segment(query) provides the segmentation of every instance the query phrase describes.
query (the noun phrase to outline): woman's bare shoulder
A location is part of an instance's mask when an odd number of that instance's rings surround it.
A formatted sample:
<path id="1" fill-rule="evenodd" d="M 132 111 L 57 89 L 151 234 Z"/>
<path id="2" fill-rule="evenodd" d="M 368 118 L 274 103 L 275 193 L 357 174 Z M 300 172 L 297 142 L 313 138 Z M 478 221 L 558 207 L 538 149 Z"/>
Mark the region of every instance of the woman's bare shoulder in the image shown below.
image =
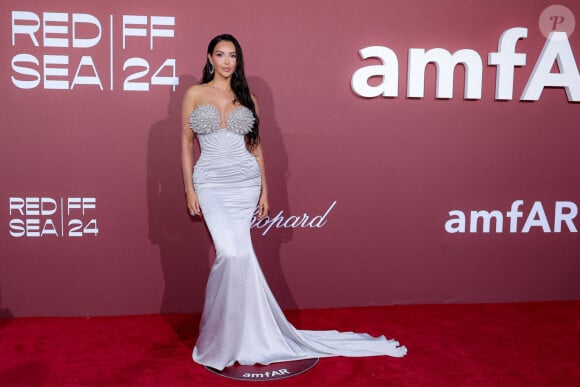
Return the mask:
<path id="1" fill-rule="evenodd" d="M 186 90 L 185 95 L 190 98 L 196 98 L 204 94 L 206 90 L 206 86 L 202 84 L 197 84 L 191 86 Z"/>
<path id="2" fill-rule="evenodd" d="M 186 91 L 184 95 L 184 102 L 191 110 L 201 103 L 206 100 L 208 92 L 208 87 L 204 84 L 196 84 L 198 85 L 193 85 L 189 87 Z"/>

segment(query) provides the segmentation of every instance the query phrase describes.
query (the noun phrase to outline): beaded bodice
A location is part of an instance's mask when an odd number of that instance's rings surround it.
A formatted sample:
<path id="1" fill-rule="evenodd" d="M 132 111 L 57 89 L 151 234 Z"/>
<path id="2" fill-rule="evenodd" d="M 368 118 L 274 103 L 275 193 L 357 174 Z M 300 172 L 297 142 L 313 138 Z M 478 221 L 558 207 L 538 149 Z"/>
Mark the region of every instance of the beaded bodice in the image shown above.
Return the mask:
<path id="1" fill-rule="evenodd" d="M 199 142 L 201 153 L 194 167 L 193 179 L 195 190 L 199 192 L 208 189 L 215 189 L 219 187 L 229 187 L 233 185 L 244 186 L 260 186 L 261 182 L 260 169 L 256 159 L 246 146 L 245 135 L 252 130 L 255 120 L 252 111 L 244 106 L 235 107 L 228 116 L 222 118 L 219 109 L 210 104 L 204 104 L 196 107 L 189 117 L 189 122 L 194 132 L 198 134 L 197 138 Z"/>
<path id="2" fill-rule="evenodd" d="M 255 120 L 251 110 L 244 106 L 240 106 L 235 108 L 226 119 L 226 128 L 220 127 L 221 118 L 219 111 L 214 105 L 208 104 L 204 104 L 196 107 L 192 112 L 189 118 L 189 122 L 193 131 L 201 135 L 210 133 L 219 130 L 228 130 L 234 133 L 244 135 L 248 133 L 252 130 Z"/>

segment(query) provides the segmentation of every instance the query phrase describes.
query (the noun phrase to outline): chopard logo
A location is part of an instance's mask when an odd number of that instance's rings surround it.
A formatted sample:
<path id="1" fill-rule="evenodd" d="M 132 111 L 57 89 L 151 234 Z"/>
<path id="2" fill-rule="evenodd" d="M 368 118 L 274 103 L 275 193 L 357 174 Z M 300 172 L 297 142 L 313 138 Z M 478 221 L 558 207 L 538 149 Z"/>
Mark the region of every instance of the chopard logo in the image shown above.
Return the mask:
<path id="1" fill-rule="evenodd" d="M 266 217 L 258 221 L 255 216 L 252 220 L 251 227 L 263 230 L 261 235 L 266 235 L 273 227 L 278 228 L 323 228 L 327 223 L 327 218 L 337 203 L 337 201 L 333 201 L 325 212 L 321 215 L 312 216 L 307 213 L 298 216 L 294 215 L 285 216 L 283 209 L 274 217 Z"/>

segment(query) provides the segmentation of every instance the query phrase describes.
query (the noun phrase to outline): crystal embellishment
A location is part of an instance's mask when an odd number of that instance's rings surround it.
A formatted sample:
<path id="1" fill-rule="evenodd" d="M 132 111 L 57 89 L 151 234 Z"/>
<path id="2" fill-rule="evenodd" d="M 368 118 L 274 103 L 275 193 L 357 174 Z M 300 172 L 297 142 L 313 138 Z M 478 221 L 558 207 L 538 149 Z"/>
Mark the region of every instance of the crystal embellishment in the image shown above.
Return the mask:
<path id="1" fill-rule="evenodd" d="M 251 110 L 244 106 L 237 107 L 232 111 L 227 119 L 227 124 L 226 128 L 220 128 L 220 115 L 218 109 L 214 106 L 210 104 L 206 104 L 197 106 L 189 117 L 189 122 L 193 131 L 201 135 L 210 133 L 219 130 L 228 130 L 237 134 L 244 135 L 248 133 L 252 130 L 255 120 L 255 119 Z"/>

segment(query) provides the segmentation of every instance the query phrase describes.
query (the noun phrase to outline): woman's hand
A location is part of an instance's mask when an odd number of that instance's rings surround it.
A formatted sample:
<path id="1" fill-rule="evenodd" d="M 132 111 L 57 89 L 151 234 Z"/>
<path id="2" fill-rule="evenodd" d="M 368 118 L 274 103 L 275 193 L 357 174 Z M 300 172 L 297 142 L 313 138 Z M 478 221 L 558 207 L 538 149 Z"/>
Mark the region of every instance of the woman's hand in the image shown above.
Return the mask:
<path id="1" fill-rule="evenodd" d="M 189 212 L 191 216 L 200 215 L 201 217 L 201 210 L 199 202 L 197 195 L 194 190 L 187 190 L 186 193 L 186 204 Z"/>
<path id="2" fill-rule="evenodd" d="M 268 195 L 264 193 L 262 193 L 259 200 L 258 205 L 258 212 L 257 219 L 261 219 L 267 216 L 268 215 L 269 207 Z"/>

